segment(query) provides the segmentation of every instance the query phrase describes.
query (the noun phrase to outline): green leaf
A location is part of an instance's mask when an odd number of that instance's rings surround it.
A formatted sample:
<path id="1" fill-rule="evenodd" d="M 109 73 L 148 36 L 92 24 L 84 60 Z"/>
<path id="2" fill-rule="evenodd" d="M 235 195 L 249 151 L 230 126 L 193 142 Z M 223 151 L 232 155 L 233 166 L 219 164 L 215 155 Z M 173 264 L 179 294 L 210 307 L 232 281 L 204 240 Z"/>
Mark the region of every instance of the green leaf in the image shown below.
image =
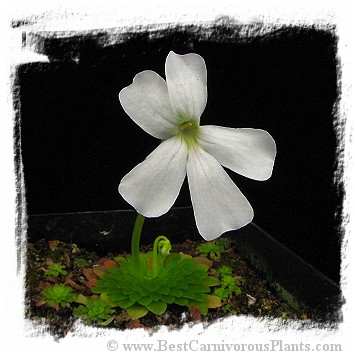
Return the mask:
<path id="1" fill-rule="evenodd" d="M 209 308 L 217 308 L 221 306 L 222 304 L 221 300 L 215 295 L 208 295 L 208 299 L 206 305 Z"/>
<path id="2" fill-rule="evenodd" d="M 150 296 L 153 300 L 153 301 L 157 301 L 160 300 L 162 295 L 159 293 L 153 292 L 155 293 L 151 293 Z"/>
<path id="3" fill-rule="evenodd" d="M 122 301 L 127 299 L 127 296 L 123 295 L 125 294 L 119 293 L 114 293 L 109 295 L 111 296 L 111 297 L 114 302 L 117 302 Z"/>
<path id="4" fill-rule="evenodd" d="M 177 253 L 171 253 L 165 258 L 164 263 L 164 267 L 168 267 L 169 266 L 174 267 L 174 264 L 181 259 L 180 255 Z"/>
<path id="5" fill-rule="evenodd" d="M 84 306 L 80 305 L 79 307 L 74 307 L 73 311 L 73 315 L 77 317 L 81 317 L 85 312 L 85 310 L 87 310 Z M 84 307 L 84 311 L 83 309 Z"/>
<path id="6" fill-rule="evenodd" d="M 230 240 L 227 238 L 221 237 L 216 240 L 216 245 L 221 249 L 221 253 L 222 252 L 227 249 L 230 245 Z"/>
<path id="7" fill-rule="evenodd" d="M 152 302 L 153 300 L 150 296 L 146 296 L 141 298 L 138 300 L 138 303 L 144 306 L 146 306 Z"/>
<path id="8" fill-rule="evenodd" d="M 187 264 L 183 264 L 185 265 L 181 267 L 179 265 L 176 269 L 181 272 L 183 269 L 183 275 L 189 275 L 187 274 L 191 273 L 197 269 L 197 264 L 191 259 L 188 260 L 192 260 Z M 187 260 L 186 258 L 185 260 Z"/>
<path id="9" fill-rule="evenodd" d="M 195 280 L 193 281 L 198 281 L 206 277 L 207 276 L 208 276 L 207 272 L 206 272 L 202 270 L 195 270 L 190 274 L 189 278 Z"/>
<path id="10" fill-rule="evenodd" d="M 179 261 L 177 265 L 179 268 L 180 269 L 187 269 L 187 271 L 192 271 L 195 265 L 195 261 L 191 258 L 184 258 Z"/>
<path id="11" fill-rule="evenodd" d="M 184 290 L 182 294 L 182 297 L 186 298 L 193 299 L 195 298 L 196 294 L 190 290 Z"/>
<path id="12" fill-rule="evenodd" d="M 157 302 L 153 302 L 146 306 L 149 310 L 157 315 L 159 315 L 163 314 L 166 310 L 167 308 L 167 304 L 163 302 L 159 301 L 155 301 Z"/>
<path id="13" fill-rule="evenodd" d="M 91 266 L 90 265 L 88 261 L 82 258 L 75 258 L 74 260 L 74 264 L 78 266 L 87 267 Z"/>
<path id="14" fill-rule="evenodd" d="M 186 259 L 187 258 L 188 259 L 193 257 L 191 255 L 182 253 L 183 254 L 179 254 L 182 259 Z"/>
<path id="15" fill-rule="evenodd" d="M 210 292 L 210 288 L 208 286 L 200 284 L 200 285 L 195 284 L 191 284 L 189 289 L 194 292 L 197 293 L 208 293 Z"/>
<path id="16" fill-rule="evenodd" d="M 201 302 L 207 302 L 208 298 L 206 294 L 202 293 L 197 293 L 199 294 L 196 294 L 194 299 L 193 300 Z"/>
<path id="17" fill-rule="evenodd" d="M 111 317 L 105 321 L 99 323 L 99 325 L 103 326 L 107 326 L 113 321 L 115 317 L 113 316 Z"/>
<path id="18" fill-rule="evenodd" d="M 124 267 L 118 267 L 112 266 L 114 267 L 110 267 L 104 275 L 104 277 L 111 278 L 109 279 L 115 278 L 113 279 L 119 280 L 123 278 L 124 276 L 123 272 Z"/>
<path id="19" fill-rule="evenodd" d="M 205 285 L 210 286 L 216 286 L 220 284 L 220 282 L 218 278 L 210 276 L 208 276 L 204 278 L 200 281 Z"/>
<path id="20" fill-rule="evenodd" d="M 103 293 L 100 295 L 100 299 L 106 302 L 106 304 L 108 304 L 110 306 L 117 306 L 113 301 L 106 293 Z"/>
<path id="21" fill-rule="evenodd" d="M 92 292 L 96 293 L 101 292 L 100 289 L 105 289 L 106 283 L 105 281 L 100 279 L 101 280 L 97 280 L 94 287 L 91 288 Z"/>
<path id="22" fill-rule="evenodd" d="M 125 258 L 121 256 L 118 256 L 113 259 L 118 263 L 121 264 L 121 263 L 126 261 L 126 258 Z"/>
<path id="23" fill-rule="evenodd" d="M 80 304 L 86 305 L 88 301 L 88 300 L 84 295 L 80 294 L 78 294 L 75 300 L 75 302 L 79 303 Z"/>
<path id="24" fill-rule="evenodd" d="M 134 304 L 126 309 L 127 313 L 133 318 L 136 319 L 140 318 L 144 316 L 148 313 L 149 310 L 144 306 L 138 304 Z"/>
<path id="25" fill-rule="evenodd" d="M 169 295 L 170 291 L 169 287 L 164 285 L 161 287 L 160 286 L 159 292 L 163 295 Z"/>
<path id="26" fill-rule="evenodd" d="M 236 294 L 238 295 L 242 293 L 242 292 L 239 286 L 235 285 L 234 287 L 233 285 L 233 290 L 232 291 Z"/>
<path id="27" fill-rule="evenodd" d="M 225 287 L 229 285 L 235 285 L 236 283 L 236 279 L 234 277 L 230 276 L 224 276 L 222 279 L 221 285 Z"/>
<path id="28" fill-rule="evenodd" d="M 152 292 L 156 291 L 159 287 L 159 283 L 158 279 L 154 278 L 153 279 L 149 279 L 147 282 L 147 284 L 146 288 L 151 292 Z"/>
<path id="29" fill-rule="evenodd" d="M 226 299 L 228 296 L 228 292 L 225 288 L 221 287 L 216 289 L 215 289 L 213 293 L 222 300 Z"/>
<path id="30" fill-rule="evenodd" d="M 170 293 L 171 295 L 176 297 L 180 297 L 182 296 L 182 292 L 179 288 L 175 287 L 171 287 L 170 289 Z"/>
<path id="31" fill-rule="evenodd" d="M 161 301 L 162 301 L 168 304 L 174 303 L 175 299 L 175 297 L 170 295 L 162 295 L 161 297 Z"/>
<path id="32" fill-rule="evenodd" d="M 202 270 L 206 272 L 208 271 L 210 267 L 208 265 L 201 263 L 197 263 L 196 266 L 197 267 Z"/>
<path id="33" fill-rule="evenodd" d="M 197 251 L 201 253 L 208 253 L 214 250 L 216 246 L 214 245 L 216 244 L 210 243 L 204 243 L 202 244 L 197 247 Z"/>
<path id="34" fill-rule="evenodd" d="M 134 304 L 134 302 L 128 299 L 127 300 L 119 301 L 117 303 L 118 306 L 122 308 L 126 309 Z"/>
<path id="35" fill-rule="evenodd" d="M 119 285 L 118 281 L 111 279 L 113 280 L 110 280 L 106 281 L 106 282 L 105 286 L 107 287 L 118 288 L 116 287 L 121 288 L 122 288 L 121 285 Z"/>
<path id="36" fill-rule="evenodd" d="M 206 305 L 207 304 L 200 303 L 196 303 L 196 305 L 199 309 L 201 315 L 207 315 L 208 311 L 208 309 Z"/>
<path id="37" fill-rule="evenodd" d="M 187 290 L 189 287 L 189 285 L 185 283 L 181 282 L 179 282 L 178 287 L 180 290 Z"/>
<path id="38" fill-rule="evenodd" d="M 218 269 L 219 273 L 223 276 L 229 275 L 231 276 L 233 272 L 232 268 L 229 266 L 223 265 L 225 266 L 223 266 Z"/>
<path id="39" fill-rule="evenodd" d="M 143 296 L 138 292 L 134 292 L 130 294 L 129 295 L 130 300 L 134 301 L 135 302 L 141 298 Z"/>
<path id="40" fill-rule="evenodd" d="M 182 306 L 188 306 L 188 299 L 183 297 L 178 297 L 180 298 L 175 298 L 175 303 Z"/>

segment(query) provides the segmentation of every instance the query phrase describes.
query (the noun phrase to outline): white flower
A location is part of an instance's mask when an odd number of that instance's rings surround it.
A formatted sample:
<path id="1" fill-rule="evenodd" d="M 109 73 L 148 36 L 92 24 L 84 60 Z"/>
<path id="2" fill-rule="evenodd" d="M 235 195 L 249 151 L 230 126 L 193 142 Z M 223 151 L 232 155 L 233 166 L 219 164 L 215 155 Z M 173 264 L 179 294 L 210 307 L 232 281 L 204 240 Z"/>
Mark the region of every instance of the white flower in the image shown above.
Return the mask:
<path id="1" fill-rule="evenodd" d="M 178 55 L 170 51 L 165 63 L 166 81 L 156 73 L 148 70 L 138 73 L 134 78 L 132 84 L 120 91 L 119 98 L 122 106 L 133 121 L 149 134 L 163 141 L 146 159 L 131 170 L 122 180 L 119 186 L 119 191 L 123 198 L 145 217 L 155 217 L 163 215 L 173 206 L 187 173 L 187 176 L 197 227 L 203 238 L 209 240 L 217 238 L 224 232 L 242 227 L 251 222 L 253 218 L 253 209 L 247 200 L 230 178 L 221 165 L 251 179 L 266 180 L 271 176 L 276 152 L 275 142 L 268 132 L 257 129 L 237 129 L 208 125 L 200 127 L 200 117 L 205 108 L 207 99 L 207 72 L 205 63 L 202 57 L 196 54 Z"/>

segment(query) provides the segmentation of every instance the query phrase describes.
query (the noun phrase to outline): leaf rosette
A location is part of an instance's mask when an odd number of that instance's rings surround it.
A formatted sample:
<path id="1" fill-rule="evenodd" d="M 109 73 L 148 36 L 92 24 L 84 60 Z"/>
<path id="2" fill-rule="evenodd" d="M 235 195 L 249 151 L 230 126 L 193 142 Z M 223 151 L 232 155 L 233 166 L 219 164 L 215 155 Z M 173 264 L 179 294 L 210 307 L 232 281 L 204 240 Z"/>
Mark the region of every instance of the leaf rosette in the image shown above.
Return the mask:
<path id="1" fill-rule="evenodd" d="M 135 318 L 142 317 L 150 311 L 158 315 L 163 314 L 166 310 L 168 304 L 175 304 L 188 307 L 195 306 L 199 308 L 201 314 L 207 314 L 209 307 L 219 305 L 215 296 L 209 295 L 211 291 L 210 287 L 218 285 L 219 281 L 216 277 L 208 276 L 209 265 L 198 263 L 195 259 L 188 255 L 175 253 L 171 253 L 166 257 L 159 256 L 159 269 L 158 274 L 153 274 L 152 261 L 152 252 L 140 253 L 140 261 L 139 268 L 137 268 L 137 263 L 133 256 L 129 255 L 124 259 L 119 260 L 119 267 L 111 267 L 100 278 L 92 289 L 93 293 L 101 293 L 103 298 L 106 298 L 114 306 L 118 306 L 127 310 L 128 314 Z"/>
<path id="2" fill-rule="evenodd" d="M 88 299 L 84 305 L 77 306 L 73 311 L 74 315 L 83 319 L 86 323 L 90 324 L 94 322 L 98 323 L 101 325 L 105 325 L 110 323 L 113 319 L 112 315 L 114 312 L 111 307 L 106 301 L 99 299 Z"/>
<path id="3" fill-rule="evenodd" d="M 42 295 L 43 298 L 47 305 L 54 307 L 59 305 L 63 307 L 63 308 L 68 304 L 74 301 L 77 295 L 75 294 L 73 290 L 70 286 L 62 285 L 54 285 L 43 290 Z"/>

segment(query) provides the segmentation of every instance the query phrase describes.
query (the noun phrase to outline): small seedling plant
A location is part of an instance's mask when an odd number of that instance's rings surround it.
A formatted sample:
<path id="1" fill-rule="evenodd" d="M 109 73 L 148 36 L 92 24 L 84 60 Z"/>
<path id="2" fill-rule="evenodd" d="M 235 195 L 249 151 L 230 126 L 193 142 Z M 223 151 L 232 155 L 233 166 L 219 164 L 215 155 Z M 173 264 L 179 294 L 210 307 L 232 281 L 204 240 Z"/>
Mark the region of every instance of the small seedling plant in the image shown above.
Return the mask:
<path id="1" fill-rule="evenodd" d="M 68 274 L 66 270 L 66 266 L 59 263 L 52 263 L 54 264 L 50 264 L 46 270 L 45 275 L 48 277 L 53 277 L 57 278 L 59 275 L 63 275 L 64 276 Z"/>
<path id="2" fill-rule="evenodd" d="M 99 325 L 105 326 L 110 324 L 114 318 L 115 311 L 109 303 L 102 299 L 96 298 L 91 298 L 89 299 L 82 295 L 80 295 L 76 300 L 81 304 L 73 309 L 73 314 L 74 316 L 82 319 L 88 325 L 96 323 Z"/>
<path id="3" fill-rule="evenodd" d="M 47 288 L 42 291 L 42 298 L 45 303 L 46 304 L 50 307 L 54 307 L 56 308 L 60 307 L 64 308 L 69 304 L 75 301 L 77 295 L 74 291 L 70 286 L 62 285 L 54 285 Z"/>
<path id="4" fill-rule="evenodd" d="M 198 246 L 197 251 L 203 256 L 207 256 L 212 260 L 219 261 L 221 257 L 221 253 L 224 253 L 228 248 L 230 244 L 229 240 L 226 238 L 220 237 L 220 238 L 216 240 L 212 243 L 204 243 Z"/>
<path id="5" fill-rule="evenodd" d="M 227 302 L 234 296 L 240 295 L 242 292 L 241 286 L 245 281 L 244 277 L 234 275 L 233 270 L 230 266 L 224 265 L 217 269 L 220 276 L 220 282 L 219 286 L 214 289 L 213 294 L 217 296 L 224 305 L 223 308 L 226 311 L 233 311 L 232 305 Z"/>

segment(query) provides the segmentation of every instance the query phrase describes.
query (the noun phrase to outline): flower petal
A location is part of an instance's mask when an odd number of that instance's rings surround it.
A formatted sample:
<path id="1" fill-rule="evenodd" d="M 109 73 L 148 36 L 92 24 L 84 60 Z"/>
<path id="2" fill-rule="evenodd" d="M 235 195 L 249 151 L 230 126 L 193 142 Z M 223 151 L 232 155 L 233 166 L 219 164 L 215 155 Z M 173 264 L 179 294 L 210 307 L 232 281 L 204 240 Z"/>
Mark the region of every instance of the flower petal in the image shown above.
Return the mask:
<path id="1" fill-rule="evenodd" d="M 200 127 L 200 132 L 199 136 L 201 146 L 210 154 L 217 159 L 220 164 L 242 175 L 255 180 L 266 180 L 271 177 L 276 153 L 276 145 L 274 140 L 268 132 L 258 129 L 240 128 L 238 129 L 207 125 Z"/>
<path id="2" fill-rule="evenodd" d="M 146 159 L 131 170 L 127 175 L 123 177 L 119 186 L 119 191 L 123 198 L 135 208 L 137 212 L 146 217 L 155 217 L 160 216 L 167 212 L 172 206 L 178 195 L 186 175 L 187 147 L 180 139 L 173 137 L 162 142 Z"/>
<path id="3" fill-rule="evenodd" d="M 182 117 L 182 120 L 194 119 L 199 122 L 200 117 L 205 108 L 207 100 L 207 71 L 204 59 L 200 56 L 194 53 L 183 55 L 178 55 L 171 51 L 167 56 L 165 68 L 167 82 L 171 103 L 178 116 Z"/>
<path id="4" fill-rule="evenodd" d="M 207 240 L 211 240 L 217 238 L 224 232 L 240 228 L 251 222 L 253 218 L 253 210 L 248 201 L 217 161 L 216 159 L 200 148 L 196 147 L 190 150 L 187 165 L 187 174 L 191 196 L 197 227 L 202 237 Z"/>
<path id="5" fill-rule="evenodd" d="M 134 122 L 151 135 L 159 139 L 166 139 L 172 136 L 176 129 L 176 115 L 171 105 L 167 87 L 166 81 L 156 73 L 152 71 L 144 71 L 137 74 L 134 78 L 132 84 L 127 87 L 123 88 L 119 94 L 119 99 L 124 110 L 131 118 Z"/>

